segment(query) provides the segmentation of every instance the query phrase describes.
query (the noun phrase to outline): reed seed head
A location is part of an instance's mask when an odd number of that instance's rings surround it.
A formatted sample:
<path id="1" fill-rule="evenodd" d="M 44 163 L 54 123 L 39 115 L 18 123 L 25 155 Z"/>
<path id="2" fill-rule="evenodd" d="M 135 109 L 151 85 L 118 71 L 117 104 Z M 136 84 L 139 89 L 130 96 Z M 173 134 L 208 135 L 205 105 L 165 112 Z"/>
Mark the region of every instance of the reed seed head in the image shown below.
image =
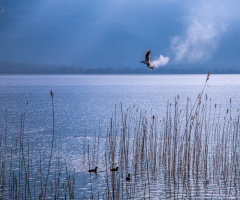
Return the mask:
<path id="1" fill-rule="evenodd" d="M 211 73 L 209 71 L 206 79 L 206 83 L 210 78 Z"/>
<path id="2" fill-rule="evenodd" d="M 50 92 L 52 98 L 53 96 L 54 95 L 52 90 Z"/>

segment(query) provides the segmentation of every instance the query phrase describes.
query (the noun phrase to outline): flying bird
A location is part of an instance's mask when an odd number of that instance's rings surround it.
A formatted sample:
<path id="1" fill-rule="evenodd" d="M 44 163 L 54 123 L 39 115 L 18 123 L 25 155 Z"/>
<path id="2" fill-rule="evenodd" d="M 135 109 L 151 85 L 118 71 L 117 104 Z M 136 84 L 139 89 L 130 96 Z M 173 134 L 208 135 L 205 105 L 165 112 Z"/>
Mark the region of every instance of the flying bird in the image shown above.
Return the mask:
<path id="1" fill-rule="evenodd" d="M 147 67 L 151 69 L 152 71 L 153 69 L 153 68 L 150 61 L 150 54 L 151 50 L 148 50 L 146 53 L 145 57 L 145 61 L 141 61 L 141 63 L 143 63 L 147 65 Z"/>

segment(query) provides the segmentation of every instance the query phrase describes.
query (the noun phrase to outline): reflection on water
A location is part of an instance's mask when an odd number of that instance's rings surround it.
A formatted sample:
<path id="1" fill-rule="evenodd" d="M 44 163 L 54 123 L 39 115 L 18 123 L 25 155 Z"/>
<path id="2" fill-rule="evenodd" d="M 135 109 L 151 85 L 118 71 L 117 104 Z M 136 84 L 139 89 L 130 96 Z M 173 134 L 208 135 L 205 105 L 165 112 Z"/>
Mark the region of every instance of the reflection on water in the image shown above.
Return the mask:
<path id="1" fill-rule="evenodd" d="M 239 198 L 240 179 L 239 156 L 239 98 L 238 93 L 240 82 L 239 76 L 212 76 L 209 81 L 201 98 L 197 98 L 203 87 L 206 77 L 201 74 L 191 76 L 83 76 L 61 77 L 57 76 L 41 77 L 1 77 L 0 81 L 1 113 L 0 121 L 1 147 L 1 197 L 6 199 L 11 198 L 32 198 L 57 197 L 97 199 L 139 199 L 148 198 L 154 199 L 218 198 Z M 53 132 L 51 99 L 49 92 L 52 88 L 54 92 L 55 122 L 55 135 L 52 149 L 52 140 Z M 87 169 L 98 167 L 98 173 L 89 173 Z M 119 165 L 119 169 L 116 173 L 109 170 Z M 125 180 L 129 172 L 131 181 Z M 26 101 L 30 102 L 25 112 Z M 52 156 L 50 161 L 51 150 Z"/>

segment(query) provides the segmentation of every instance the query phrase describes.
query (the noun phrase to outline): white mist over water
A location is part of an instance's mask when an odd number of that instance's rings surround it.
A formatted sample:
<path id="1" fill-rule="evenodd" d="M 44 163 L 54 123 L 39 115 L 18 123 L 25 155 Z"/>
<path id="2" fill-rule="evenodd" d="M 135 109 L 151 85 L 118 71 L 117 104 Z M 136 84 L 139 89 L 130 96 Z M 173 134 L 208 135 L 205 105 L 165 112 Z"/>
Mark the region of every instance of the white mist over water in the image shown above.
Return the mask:
<path id="1" fill-rule="evenodd" d="M 171 38 L 171 42 L 170 47 L 174 55 L 174 59 L 176 62 L 183 61 L 192 62 L 196 62 L 209 59 L 217 49 L 223 35 L 227 32 L 228 26 L 228 21 L 231 16 L 228 10 L 235 10 L 233 9 L 229 9 L 233 6 L 229 6 L 227 0 L 226 2 L 212 1 L 207 1 L 197 1 L 186 6 L 187 10 L 185 17 L 185 27 L 181 35 L 177 35 Z"/>
<path id="2" fill-rule="evenodd" d="M 182 25 L 182 30 L 175 35 L 169 36 L 170 42 L 169 47 L 169 57 L 166 57 L 160 55 L 158 59 L 152 61 L 152 65 L 157 68 L 161 66 L 167 65 L 171 56 L 171 62 L 176 64 L 181 63 L 186 63 L 190 64 L 195 63 L 201 63 L 202 61 L 206 61 L 212 57 L 220 46 L 222 48 L 224 37 L 227 33 L 232 31 L 234 29 L 233 25 L 235 21 L 239 21 L 240 17 L 239 11 L 239 7 L 234 0 L 224 1 L 220 2 L 216 0 L 209 1 L 205 0 L 201 0 L 191 1 L 187 0 L 181 3 L 184 8 L 184 12 L 182 18 L 180 18 Z M 173 0 L 173 3 L 179 4 L 179 1 Z"/>
<path id="3" fill-rule="evenodd" d="M 165 57 L 162 55 L 160 55 L 158 59 L 153 61 L 152 60 L 152 65 L 157 68 L 161 66 L 165 66 L 169 61 L 169 57 Z"/>
<path id="4" fill-rule="evenodd" d="M 182 59 L 186 59 L 186 60 L 191 62 L 196 61 L 198 61 L 202 59 L 208 59 L 213 53 L 217 49 L 219 38 L 220 37 L 222 33 L 226 31 L 226 28 L 222 25 L 209 22 L 204 22 L 198 19 L 195 19 L 190 22 L 185 34 L 181 36 L 176 36 L 172 39 L 171 44 L 171 48 L 175 55 L 175 60 L 177 61 L 181 61 Z"/>

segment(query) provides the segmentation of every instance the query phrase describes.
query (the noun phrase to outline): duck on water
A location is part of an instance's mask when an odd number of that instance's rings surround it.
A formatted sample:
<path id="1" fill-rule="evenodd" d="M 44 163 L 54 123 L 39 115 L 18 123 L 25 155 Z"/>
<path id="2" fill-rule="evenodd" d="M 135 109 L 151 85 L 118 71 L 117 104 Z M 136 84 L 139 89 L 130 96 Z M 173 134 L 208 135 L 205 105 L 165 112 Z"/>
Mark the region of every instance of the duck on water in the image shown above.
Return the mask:
<path id="1" fill-rule="evenodd" d="M 99 167 L 95 167 L 95 169 L 91 169 L 87 171 L 89 172 L 93 172 L 97 173 L 97 168 Z"/>
<path id="2" fill-rule="evenodd" d="M 118 166 L 115 168 L 110 169 L 110 171 L 118 171 L 119 166 L 118 168 Z"/>

